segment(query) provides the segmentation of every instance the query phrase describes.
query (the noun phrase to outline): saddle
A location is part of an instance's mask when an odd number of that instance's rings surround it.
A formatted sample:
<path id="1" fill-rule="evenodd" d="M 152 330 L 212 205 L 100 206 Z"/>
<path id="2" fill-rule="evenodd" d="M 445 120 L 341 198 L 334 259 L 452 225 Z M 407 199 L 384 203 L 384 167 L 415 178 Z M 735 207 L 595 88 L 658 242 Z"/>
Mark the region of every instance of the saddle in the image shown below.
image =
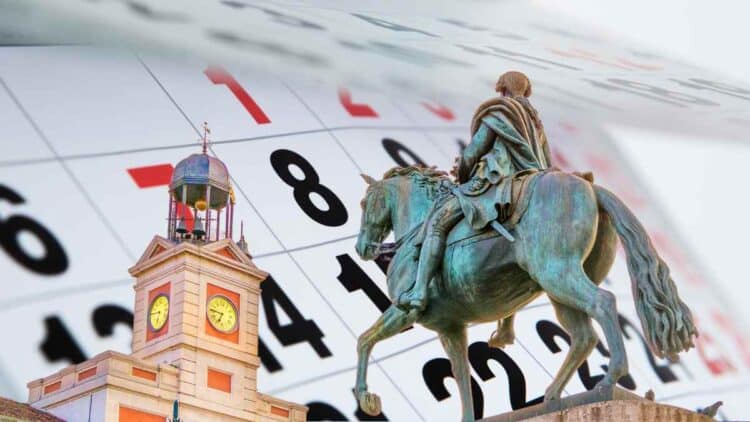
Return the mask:
<path id="1" fill-rule="evenodd" d="M 498 220 L 509 230 L 516 226 L 527 210 L 533 188 L 538 177 L 548 172 L 562 171 L 555 166 L 541 171 L 533 169 L 520 172 L 512 176 L 511 187 L 512 200 L 509 206 L 504 210 L 498 210 Z M 464 241 L 476 241 L 501 235 L 488 226 L 482 230 L 477 231 L 463 218 L 450 232 L 446 241 L 446 246 L 449 247 Z M 383 270 L 387 269 L 396 251 L 407 238 L 417 235 L 416 244 L 421 245 L 425 231 L 420 228 L 415 228 L 416 232 L 405 236 L 397 243 L 382 243 L 376 261 Z M 589 182 L 594 183 L 593 172 L 573 172 L 572 174 Z M 446 189 L 442 194 L 451 194 L 450 189 Z M 415 259 L 419 258 L 419 253 L 417 249 Z"/>
<path id="2" fill-rule="evenodd" d="M 520 222 L 528 207 L 536 182 L 540 176 L 550 172 L 561 172 L 560 168 L 552 167 L 541 171 L 533 169 L 520 172 L 513 175 L 510 181 L 511 203 L 503 209 L 498 209 L 498 220 L 507 230 L 511 230 Z M 447 238 L 446 245 L 450 246 L 468 239 L 479 240 L 500 235 L 488 226 L 481 230 L 474 229 L 464 218 L 452 229 Z M 573 172 L 572 175 L 582 178 L 590 183 L 594 183 L 594 175 L 590 172 Z M 420 238 L 417 243 L 421 242 Z"/>

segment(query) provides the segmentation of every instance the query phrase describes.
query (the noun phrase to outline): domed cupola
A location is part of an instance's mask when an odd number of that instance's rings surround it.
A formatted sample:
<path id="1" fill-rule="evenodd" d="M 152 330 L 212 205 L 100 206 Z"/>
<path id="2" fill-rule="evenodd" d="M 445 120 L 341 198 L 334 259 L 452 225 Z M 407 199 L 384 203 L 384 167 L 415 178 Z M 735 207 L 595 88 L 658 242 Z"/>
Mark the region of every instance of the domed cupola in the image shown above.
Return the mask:
<path id="1" fill-rule="evenodd" d="M 203 153 L 193 154 L 182 160 L 175 167 L 169 187 L 170 195 L 168 234 L 169 238 L 176 241 L 188 240 L 202 242 L 209 242 L 232 237 L 234 198 L 227 166 L 220 160 L 207 154 L 208 135 L 210 131 L 204 122 Z"/>

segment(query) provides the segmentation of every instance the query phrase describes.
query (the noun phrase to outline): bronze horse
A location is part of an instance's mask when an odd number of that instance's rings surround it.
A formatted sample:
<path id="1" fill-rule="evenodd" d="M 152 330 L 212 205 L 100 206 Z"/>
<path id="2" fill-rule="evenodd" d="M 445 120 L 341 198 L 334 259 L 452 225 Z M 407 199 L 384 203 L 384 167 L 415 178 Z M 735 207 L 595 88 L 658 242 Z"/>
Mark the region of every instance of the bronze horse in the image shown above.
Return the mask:
<path id="1" fill-rule="evenodd" d="M 677 352 L 693 347 L 693 336 L 697 334 L 689 309 L 679 298 L 668 268 L 658 255 L 641 224 L 622 202 L 610 192 L 578 176 L 557 171 L 547 171 L 536 180 L 524 215 L 512 231 L 516 241 L 511 243 L 490 229 L 474 233 L 464 219 L 451 231 L 441 269 L 429 289 L 429 304 L 423 312 L 412 310 L 407 313 L 393 304 L 358 340 L 358 369 L 355 393 L 362 410 L 375 416 L 381 412 L 380 397 L 367 391 L 366 376 L 369 356 L 375 343 L 399 333 L 416 322 L 437 332 L 451 363 L 460 393 L 463 421 L 474 421 L 471 383 L 467 355 L 467 327 L 468 323 L 500 321 L 500 338 L 494 336 L 490 343 L 499 346 L 512 342 L 512 315 L 545 291 L 548 295 L 560 323 L 570 334 L 572 343 L 563 364 L 545 393 L 544 400 L 556 400 L 571 377 L 599 341 L 590 321 L 594 318 L 602 327 L 611 356 L 606 375 L 597 386 L 613 386 L 628 370 L 622 334 L 618 325 L 615 295 L 597 286 L 608 273 L 614 261 L 618 234 L 626 252 L 635 304 L 647 342 L 656 356 L 676 358 Z M 415 239 L 441 183 L 446 183 L 444 173 L 421 167 L 392 168 L 380 182 L 363 175 L 369 186 L 362 202 L 363 215 L 355 251 L 364 259 L 374 259 L 384 238 L 392 231 L 398 246 L 388 270 L 387 279 L 391 300 L 401 283 L 413 283 L 417 268 Z"/>

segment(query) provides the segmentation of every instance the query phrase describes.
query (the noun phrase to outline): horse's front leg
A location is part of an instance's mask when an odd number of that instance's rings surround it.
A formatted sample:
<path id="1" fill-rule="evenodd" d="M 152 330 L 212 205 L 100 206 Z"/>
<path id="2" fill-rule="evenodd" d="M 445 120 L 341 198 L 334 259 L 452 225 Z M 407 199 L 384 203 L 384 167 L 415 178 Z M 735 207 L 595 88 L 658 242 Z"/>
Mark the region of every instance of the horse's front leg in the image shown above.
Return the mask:
<path id="1" fill-rule="evenodd" d="M 471 380 L 467 350 L 467 334 L 465 326 L 451 331 L 445 331 L 440 333 L 440 340 L 450 360 L 453 374 L 458 384 L 460 394 L 462 409 L 462 421 L 466 422 L 475 421 L 474 415 Z"/>
<path id="2" fill-rule="evenodd" d="M 359 337 L 357 346 L 358 356 L 358 367 L 356 384 L 354 392 L 360 407 L 368 415 L 375 416 L 381 413 L 381 404 L 379 396 L 368 392 L 366 381 L 368 364 L 370 354 L 375 344 L 382 340 L 399 333 L 414 323 L 418 317 L 418 313 L 414 310 L 407 314 L 393 304 L 382 314 L 374 324 Z"/>

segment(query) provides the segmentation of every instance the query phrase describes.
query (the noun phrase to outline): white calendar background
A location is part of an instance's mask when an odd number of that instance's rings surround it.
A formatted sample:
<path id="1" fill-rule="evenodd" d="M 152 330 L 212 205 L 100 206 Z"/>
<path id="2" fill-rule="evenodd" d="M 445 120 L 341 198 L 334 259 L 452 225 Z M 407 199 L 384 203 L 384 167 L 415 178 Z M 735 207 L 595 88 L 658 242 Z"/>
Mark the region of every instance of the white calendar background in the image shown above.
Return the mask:
<path id="1" fill-rule="evenodd" d="M 358 8 L 333 2 L 267 4 L 231 1 L 203 4 L 198 14 L 172 2 L 74 2 L 57 12 L 77 23 L 91 19 L 122 34 L 126 48 L 104 49 L 90 45 L 90 36 L 64 25 L 5 32 L 0 50 L 0 123 L 3 152 L 0 161 L 0 264 L 4 281 L 0 285 L 0 395 L 26 400 L 25 383 L 108 349 L 130 352 L 133 284 L 127 272 L 154 234 L 164 234 L 167 203 L 166 181 L 175 162 L 198 150 L 199 127 L 207 120 L 212 130 L 211 152 L 227 163 L 237 195 L 235 225 L 241 220 L 256 264 L 273 276 L 264 282 L 260 319 L 261 355 L 260 391 L 309 405 L 311 420 L 366 420 L 353 398 L 356 339 L 388 305 L 384 273 L 376 263 L 360 261 L 353 248 L 360 221 L 359 201 L 366 190 L 360 172 L 377 177 L 395 165 L 422 163 L 448 169 L 466 141 L 473 107 L 490 95 L 496 75 L 507 69 L 523 70 L 535 81 L 532 99 L 544 121 L 557 167 L 594 172 L 597 182 L 615 191 L 639 217 L 672 270 L 682 298 L 692 308 L 701 334 L 696 347 L 675 364 L 655 358 L 646 350 L 633 304 L 622 252 L 604 286 L 617 295 L 631 372 L 620 384 L 641 394 L 652 388 L 659 401 L 695 409 L 723 399 L 719 419 L 750 418 L 750 339 L 709 275 L 703 272 L 695 251 L 689 251 L 599 123 L 604 121 L 736 138 L 750 124 L 748 88 L 663 57 L 617 45 L 510 2 L 499 10 L 521 17 L 500 28 L 486 16 L 459 8 L 459 16 L 437 9 L 426 15 L 411 14 L 389 4 Z M 470 338 L 476 405 L 486 417 L 538 401 L 563 360 L 567 342 L 545 297 L 518 312 L 515 344 L 503 350 L 486 348 L 493 325 L 472 326 Z M 368 386 L 383 397 L 382 421 L 451 420 L 460 413 L 457 389 L 444 353 L 434 333 L 417 327 L 375 347 Z M 565 395 L 587 390 L 604 372 L 607 350 L 596 349 L 566 388 Z M 300 180 L 317 178 L 335 197 L 312 196 L 312 205 L 298 203 L 279 172 L 289 172 Z M 283 149 L 302 156 L 310 167 L 272 165 L 270 155 Z M 39 23 L 50 17 L 36 9 L 20 6 L 6 17 L 35 12 Z M 309 206 L 335 214 L 337 218 L 310 218 Z M 220 28 L 207 26 L 220 18 Z"/>

